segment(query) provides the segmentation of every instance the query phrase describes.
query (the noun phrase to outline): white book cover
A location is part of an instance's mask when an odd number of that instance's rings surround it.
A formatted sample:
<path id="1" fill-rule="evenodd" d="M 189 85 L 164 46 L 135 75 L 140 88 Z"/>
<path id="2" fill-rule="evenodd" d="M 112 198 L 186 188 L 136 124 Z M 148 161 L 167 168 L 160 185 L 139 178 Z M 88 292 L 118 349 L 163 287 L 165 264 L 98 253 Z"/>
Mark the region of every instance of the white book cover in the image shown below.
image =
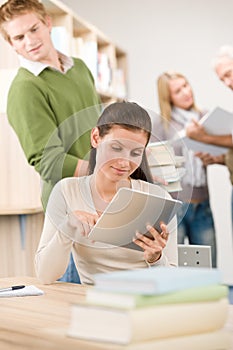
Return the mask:
<path id="1" fill-rule="evenodd" d="M 220 107 L 217 107 L 210 112 L 204 115 L 202 119 L 200 120 L 200 124 L 205 128 L 208 133 L 216 135 L 227 135 L 232 133 L 233 131 L 233 113 L 230 112 L 225 110 Z"/>
<path id="2" fill-rule="evenodd" d="M 233 113 L 227 111 L 219 107 L 217 107 L 205 115 L 199 122 L 205 129 L 209 134 L 216 135 L 228 135 L 233 133 Z M 187 137 L 186 132 L 183 128 L 179 133 L 180 140 L 183 140 L 184 144 L 190 149 L 196 152 L 204 152 L 209 153 L 213 155 L 219 155 L 227 152 L 227 148 L 204 143 L 196 141 Z M 175 140 L 175 142 L 179 140 Z"/>

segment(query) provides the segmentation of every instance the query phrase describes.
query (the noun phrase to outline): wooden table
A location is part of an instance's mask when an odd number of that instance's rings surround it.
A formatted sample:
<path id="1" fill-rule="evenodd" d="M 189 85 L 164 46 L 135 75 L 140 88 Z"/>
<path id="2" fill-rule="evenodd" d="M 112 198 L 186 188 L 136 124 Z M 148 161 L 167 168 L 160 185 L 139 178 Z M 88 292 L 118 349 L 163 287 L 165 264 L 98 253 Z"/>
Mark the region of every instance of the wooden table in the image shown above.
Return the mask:
<path id="1" fill-rule="evenodd" d="M 0 350 L 30 350 L 28 349 L 43 350 L 52 349 L 61 350 L 67 349 L 72 350 L 114 350 L 125 349 L 125 347 L 111 344 L 106 344 L 84 341 L 68 337 L 66 335 L 70 320 L 71 304 L 85 299 L 85 292 L 88 287 L 70 283 L 58 282 L 51 285 L 41 285 L 36 278 L 30 277 L 13 277 L 11 278 L 4 278 L 0 279 L 0 288 L 21 284 L 29 285 L 33 284 L 45 292 L 43 296 L 0 298 Z M 230 307 L 229 321 L 225 327 L 233 333 L 233 304 Z"/>
<path id="2" fill-rule="evenodd" d="M 33 349 L 40 350 L 55 349 L 62 350 L 67 349 L 71 350 L 96 349 L 102 349 L 97 346 L 94 347 L 92 343 L 88 346 L 89 343 L 66 337 L 66 332 L 68 328 L 70 319 L 70 304 L 84 299 L 85 291 L 86 287 L 80 285 L 60 282 L 55 283 L 51 285 L 41 285 L 36 278 L 30 277 L 14 277 L 12 278 L 2 278 L 0 281 L 1 288 L 7 286 L 22 284 L 29 285 L 33 284 L 45 292 L 44 296 L 39 296 L 7 298 L 0 298 L 0 350 L 14 350 L 18 349 L 25 350 Z"/>

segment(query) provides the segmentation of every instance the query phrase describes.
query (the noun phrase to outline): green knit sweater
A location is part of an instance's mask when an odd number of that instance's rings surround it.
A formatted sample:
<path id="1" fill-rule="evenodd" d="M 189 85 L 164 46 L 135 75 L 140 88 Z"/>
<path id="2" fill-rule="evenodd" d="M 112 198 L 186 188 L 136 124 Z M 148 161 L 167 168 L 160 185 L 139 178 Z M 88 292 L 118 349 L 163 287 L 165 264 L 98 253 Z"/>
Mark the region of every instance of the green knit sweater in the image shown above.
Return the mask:
<path id="1" fill-rule="evenodd" d="M 75 171 L 78 159 L 87 159 L 90 148 L 90 131 L 96 124 L 100 112 L 99 98 L 96 92 L 92 75 L 84 63 L 84 62 L 78 59 L 74 59 L 74 66 L 64 74 L 51 68 L 47 68 L 36 76 L 24 68 L 20 68 L 11 86 L 8 97 L 8 103 L 7 110 L 8 118 L 18 137 L 29 164 L 35 167 L 41 176 L 43 182 L 42 199 L 43 207 L 46 207 L 49 195 L 53 187 L 61 178 L 73 176 Z M 96 107 L 88 108 L 92 106 Z"/>

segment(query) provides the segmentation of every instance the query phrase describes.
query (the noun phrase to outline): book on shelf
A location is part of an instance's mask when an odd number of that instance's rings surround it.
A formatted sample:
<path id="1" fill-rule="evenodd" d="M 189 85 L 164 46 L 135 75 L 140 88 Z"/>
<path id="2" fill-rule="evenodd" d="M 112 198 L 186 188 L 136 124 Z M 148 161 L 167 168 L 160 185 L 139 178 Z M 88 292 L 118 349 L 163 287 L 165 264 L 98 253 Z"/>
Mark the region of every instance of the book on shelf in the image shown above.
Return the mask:
<path id="1" fill-rule="evenodd" d="M 212 110 L 206 114 L 200 119 L 199 124 L 203 126 L 207 133 L 214 135 L 230 135 L 233 131 L 233 113 L 227 111 L 219 107 L 217 107 Z M 197 152 L 204 152 L 209 153 L 213 155 L 219 155 L 227 152 L 227 148 L 210 144 L 205 143 L 193 140 L 186 136 L 186 130 L 184 129 L 178 133 L 179 139 L 173 141 L 176 142 L 182 140 L 183 143 L 190 149 Z"/>
<path id="2" fill-rule="evenodd" d="M 212 285 L 190 288 L 168 293 L 156 295 L 130 294 L 103 291 L 95 288 L 94 286 L 87 289 L 86 296 L 86 300 L 88 304 L 97 305 L 127 309 L 146 307 L 149 307 L 154 305 L 171 304 L 198 302 L 211 301 L 218 300 L 223 298 L 227 298 L 229 293 L 227 286 L 219 284 Z"/>
<path id="3" fill-rule="evenodd" d="M 101 91 L 102 92 L 106 92 L 108 93 L 113 91 L 111 91 L 112 77 L 112 70 L 109 57 L 108 57 L 107 53 L 102 52 L 98 52 L 97 62 L 97 78 L 96 85 L 97 89 Z"/>
<path id="4" fill-rule="evenodd" d="M 91 340 L 123 344 L 128 344 L 157 339 L 190 335 L 208 332 L 213 332 L 222 328 L 226 322 L 228 307 L 228 299 L 224 298 L 219 300 L 202 302 L 158 305 L 145 308 L 125 309 L 115 308 L 85 304 L 73 304 L 71 310 L 71 320 L 68 333 L 71 336 Z"/>
<path id="5" fill-rule="evenodd" d="M 71 41 L 71 55 L 78 58 L 82 59 L 85 63 L 91 72 L 95 81 L 96 84 L 97 82 L 97 77 L 98 73 L 97 69 L 98 59 L 98 48 L 97 41 L 93 39 L 84 40 L 82 37 L 73 37 Z"/>
<path id="6" fill-rule="evenodd" d="M 151 268 L 117 271 L 106 273 L 101 273 L 93 275 L 95 287 L 104 291 L 110 291 L 126 293 L 150 295 L 153 294 L 160 294 L 172 292 L 188 288 L 217 284 L 221 283 L 221 275 L 218 269 L 201 268 L 189 267 L 190 268 L 184 267 L 174 268 L 162 266 L 152 266 Z"/>
<path id="7" fill-rule="evenodd" d="M 68 56 L 70 55 L 70 48 L 69 43 L 71 42 L 71 38 L 69 33 L 65 26 L 53 26 L 51 32 L 51 38 L 55 48 L 62 53 Z"/>
<path id="8" fill-rule="evenodd" d="M 83 59 L 84 55 L 84 41 L 82 37 L 72 37 L 71 42 L 71 55 L 78 58 Z"/>
<path id="9" fill-rule="evenodd" d="M 124 99 L 126 96 L 126 84 L 124 70 L 120 68 L 115 68 L 112 70 L 113 80 L 113 93 L 117 98 Z"/>
<path id="10" fill-rule="evenodd" d="M 98 65 L 97 67 L 98 61 L 98 54 L 97 41 L 93 40 L 87 40 L 89 41 L 84 41 L 84 45 L 82 58 L 85 63 L 90 70 L 93 76 L 95 82 L 97 82 L 98 76 Z"/>

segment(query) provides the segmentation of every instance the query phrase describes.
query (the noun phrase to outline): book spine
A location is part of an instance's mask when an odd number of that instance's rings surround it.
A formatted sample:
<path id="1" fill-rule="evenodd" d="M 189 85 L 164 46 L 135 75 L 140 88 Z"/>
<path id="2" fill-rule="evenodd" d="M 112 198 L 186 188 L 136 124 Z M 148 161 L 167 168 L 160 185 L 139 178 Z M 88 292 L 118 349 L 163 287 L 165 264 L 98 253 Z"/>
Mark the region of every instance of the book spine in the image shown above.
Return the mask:
<path id="1" fill-rule="evenodd" d="M 213 332 L 203 333 L 192 335 L 176 337 L 173 337 L 165 339 L 160 339 L 149 341 L 147 341 L 131 344 L 127 346 L 127 350 L 172 350 L 170 349 L 179 350 L 209 350 L 226 349 L 231 350 L 231 333 L 221 330 Z"/>
<path id="2" fill-rule="evenodd" d="M 151 339 L 194 334 L 214 331 L 223 327 L 227 317 L 228 305 L 228 300 L 225 298 L 218 301 L 170 305 L 165 305 L 148 308 L 144 308 L 132 310 L 130 314 L 130 321 L 132 334 L 131 341 L 136 342 Z"/>
<path id="3" fill-rule="evenodd" d="M 147 307 L 155 305 L 172 304 L 184 303 L 199 302 L 212 301 L 217 300 L 228 297 L 228 287 L 224 285 L 213 285 L 204 287 L 192 288 L 176 292 L 159 295 L 146 296 L 142 295 L 129 295 L 117 293 L 107 293 L 96 290 L 94 287 L 87 290 L 86 297 L 86 301 L 90 304 L 95 305 L 99 305 L 112 307 L 129 309 L 137 307 Z"/>
<path id="4" fill-rule="evenodd" d="M 79 338 L 127 345 L 128 344 L 154 340 L 166 339 L 172 337 L 178 337 L 210 332 L 214 332 L 222 329 L 226 321 L 228 313 L 228 299 L 222 299 L 218 301 L 195 303 L 153 306 L 155 307 L 127 310 L 123 310 L 106 307 L 94 306 L 86 304 L 79 304 L 73 305 L 71 312 L 71 321 L 68 333 L 70 336 Z"/>

